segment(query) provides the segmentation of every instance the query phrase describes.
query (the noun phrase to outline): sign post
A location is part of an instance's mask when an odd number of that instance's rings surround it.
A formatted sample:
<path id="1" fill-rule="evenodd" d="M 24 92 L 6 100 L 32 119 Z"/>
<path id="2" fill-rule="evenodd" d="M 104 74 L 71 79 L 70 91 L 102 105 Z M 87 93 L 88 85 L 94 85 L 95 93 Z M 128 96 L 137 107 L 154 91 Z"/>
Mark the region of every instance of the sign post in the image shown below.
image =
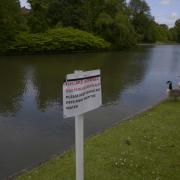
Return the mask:
<path id="1" fill-rule="evenodd" d="M 84 178 L 84 153 L 83 149 L 84 145 L 84 119 L 83 115 L 79 115 L 75 116 L 75 139 L 76 155 L 76 180 L 83 180 Z"/>
<path id="2" fill-rule="evenodd" d="M 68 74 L 65 81 L 63 85 L 63 109 L 64 117 L 66 118 L 75 116 L 75 141 L 76 159 L 76 180 L 83 180 L 84 178 L 84 154 L 83 150 L 84 144 L 84 119 L 83 114 L 99 107 L 102 105 L 101 81 L 100 74 L 100 70 L 95 70 L 91 71 L 85 71 L 87 72 L 80 71 L 76 71 L 72 74 Z"/>

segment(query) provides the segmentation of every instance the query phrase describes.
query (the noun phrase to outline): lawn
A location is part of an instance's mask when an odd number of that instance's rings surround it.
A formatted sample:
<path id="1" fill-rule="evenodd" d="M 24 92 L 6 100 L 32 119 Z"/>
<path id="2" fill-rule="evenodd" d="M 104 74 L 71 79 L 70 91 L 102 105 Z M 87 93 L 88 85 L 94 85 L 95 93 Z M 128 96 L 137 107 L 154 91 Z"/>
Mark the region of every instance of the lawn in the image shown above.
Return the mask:
<path id="1" fill-rule="evenodd" d="M 85 147 L 85 180 L 161 180 L 180 180 L 180 101 L 168 100 L 128 120 L 118 124 L 102 133 L 86 140 Z M 24 180 L 28 179 L 39 180 L 75 180 L 75 155 L 73 150 L 72 150 L 47 162 L 40 166 L 33 169 L 32 171 L 26 172 L 20 176 L 16 177 L 17 180 Z"/>

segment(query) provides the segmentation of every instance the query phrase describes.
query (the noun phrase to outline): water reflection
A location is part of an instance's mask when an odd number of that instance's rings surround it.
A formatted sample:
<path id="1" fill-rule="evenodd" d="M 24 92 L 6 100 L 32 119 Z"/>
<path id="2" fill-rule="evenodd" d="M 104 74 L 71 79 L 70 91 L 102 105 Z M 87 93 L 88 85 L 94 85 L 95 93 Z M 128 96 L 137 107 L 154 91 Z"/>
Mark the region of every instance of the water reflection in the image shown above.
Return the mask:
<path id="1" fill-rule="evenodd" d="M 126 57 L 123 55 L 115 52 L 113 53 L 90 54 L 78 55 L 74 60 L 74 56 L 66 56 L 55 58 L 57 57 L 51 59 L 51 64 L 46 60 L 42 63 L 38 63 L 34 64 L 34 75 L 33 82 L 38 91 L 37 98 L 37 104 L 41 110 L 45 110 L 49 104 L 60 102 L 58 103 L 62 104 L 62 85 L 65 75 L 72 72 L 76 69 L 81 69 L 85 70 L 101 68 L 102 74 L 103 99 L 103 105 L 114 103 L 112 102 L 116 101 L 122 90 L 129 85 L 133 85 L 142 79 L 145 71 L 146 66 L 146 62 L 144 60 L 148 54 L 144 54 L 138 56 L 133 53 L 129 53 Z"/>
<path id="2" fill-rule="evenodd" d="M 66 74 L 71 73 L 75 70 L 78 69 L 86 70 L 100 68 L 100 67 L 105 55 L 103 53 L 101 54 L 88 54 L 64 55 L 57 57 L 56 56 L 52 57 L 51 58 L 51 63 L 53 64 L 49 64 L 49 60 L 44 58 L 43 67 L 41 62 L 39 63 L 34 64 L 34 70 L 35 70 L 33 82 L 36 87 L 38 91 L 37 98 L 38 105 L 41 110 L 46 109 L 49 104 L 55 103 L 59 102 L 61 106 L 62 104 L 62 84 L 66 75 Z"/>
<path id="3" fill-rule="evenodd" d="M 11 62 L 4 60 L 0 60 L 0 115 L 2 112 L 5 116 L 10 114 L 13 115 L 20 109 L 21 100 L 23 100 L 21 98 L 24 92 L 25 86 L 25 79 L 24 75 L 25 73 L 23 67 L 24 69 L 24 65 L 21 63 L 14 61 L 16 62 L 11 61 Z"/>
<path id="4" fill-rule="evenodd" d="M 57 104 L 62 105 L 62 85 L 65 75 L 72 72 L 76 69 L 88 70 L 93 69 L 101 69 L 102 73 L 103 101 L 104 105 L 112 103 L 116 101 L 120 94 L 123 89 L 129 85 L 133 85 L 142 79 L 145 71 L 147 61 L 143 61 L 148 57 L 148 53 L 137 54 L 132 52 L 127 54 L 128 53 L 109 52 L 111 53 L 87 54 L 83 54 L 54 56 L 50 56 L 28 57 L 26 62 L 21 60 L 17 62 L 17 60 L 13 61 L 10 57 L 9 60 L 0 60 L 0 80 L 1 84 L 0 93 L 0 112 L 5 113 L 7 112 L 13 114 L 19 110 L 22 99 L 23 92 L 25 97 L 27 89 L 30 85 L 30 82 L 34 84 L 31 85 L 35 87 L 37 91 L 32 95 L 36 97 L 37 103 L 40 110 L 45 111 L 48 106 L 53 104 L 53 103 Z"/>
<path id="5" fill-rule="evenodd" d="M 117 100 L 118 102 L 118 97 L 120 96 L 122 91 L 129 86 L 132 86 L 142 80 L 144 76 L 145 71 L 148 66 L 146 65 L 147 61 L 144 60 L 148 58 L 148 53 L 142 53 L 144 54 L 138 53 L 139 54 L 133 53 L 129 53 L 125 55 L 126 54 L 112 53 L 105 63 L 102 69 L 103 69 L 102 77 L 103 97 L 103 105 L 115 103 Z M 111 59 L 110 61 L 108 60 Z"/>

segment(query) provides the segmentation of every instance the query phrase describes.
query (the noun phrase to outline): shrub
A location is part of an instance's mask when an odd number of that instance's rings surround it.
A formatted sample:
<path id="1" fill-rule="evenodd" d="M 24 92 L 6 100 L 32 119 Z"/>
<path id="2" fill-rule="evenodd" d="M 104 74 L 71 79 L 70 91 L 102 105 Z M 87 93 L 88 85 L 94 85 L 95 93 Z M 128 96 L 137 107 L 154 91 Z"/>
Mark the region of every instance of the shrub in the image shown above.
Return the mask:
<path id="1" fill-rule="evenodd" d="M 58 28 L 56 29 L 52 29 L 44 33 L 31 34 L 27 33 L 21 33 L 16 39 L 16 40 L 11 48 L 10 46 L 8 50 L 10 52 L 31 53 L 55 52 L 74 51 L 84 50 L 88 50 L 105 49 L 110 47 L 110 43 L 109 43 L 101 38 L 98 37 L 86 32 L 71 28 Z"/>

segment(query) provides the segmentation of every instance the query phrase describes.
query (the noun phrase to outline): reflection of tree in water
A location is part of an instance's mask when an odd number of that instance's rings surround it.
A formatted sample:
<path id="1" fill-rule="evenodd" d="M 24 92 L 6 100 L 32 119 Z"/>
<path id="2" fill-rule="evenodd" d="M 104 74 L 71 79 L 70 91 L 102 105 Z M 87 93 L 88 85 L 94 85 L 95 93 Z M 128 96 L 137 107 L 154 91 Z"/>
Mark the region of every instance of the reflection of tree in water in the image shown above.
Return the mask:
<path id="1" fill-rule="evenodd" d="M 145 64 L 146 60 L 148 54 L 144 53 L 133 53 L 114 52 L 110 53 L 78 54 L 56 56 L 52 56 L 45 58 L 41 63 L 38 59 L 35 64 L 35 72 L 33 81 L 38 91 L 38 95 L 37 98 L 39 107 L 43 110 L 51 103 L 60 103 L 62 106 L 62 84 L 64 80 L 65 75 L 79 69 L 84 70 L 101 69 L 102 73 L 103 102 L 105 104 L 110 103 L 118 98 L 123 88 L 136 83 L 143 78 L 146 68 Z"/>
<path id="2" fill-rule="evenodd" d="M 37 66 L 36 65 L 35 72 L 33 81 L 38 91 L 37 98 L 37 102 L 39 106 L 43 111 L 49 103 L 58 102 L 60 102 L 61 92 L 62 87 L 61 86 L 63 81 L 61 76 L 58 76 L 61 74 L 60 70 L 58 66 L 54 66 L 52 69 L 48 64 L 47 66 L 42 64 Z"/>
<path id="3" fill-rule="evenodd" d="M 93 68 L 90 67 L 98 68 L 95 62 L 90 60 L 91 58 L 89 57 L 94 57 L 95 55 L 96 59 L 98 59 L 98 55 L 93 54 L 89 54 L 89 56 L 86 55 L 88 54 L 71 54 L 73 55 L 52 56 L 49 57 L 47 56 L 42 63 L 39 58 L 34 64 L 35 70 L 34 77 L 33 81 L 38 91 L 37 101 L 40 108 L 40 109 L 45 110 L 45 109 L 49 104 L 54 103 L 60 103 L 62 106 L 62 85 L 64 81 L 66 74 L 73 73 L 74 70 L 79 69 L 88 70 Z"/>
<path id="4" fill-rule="evenodd" d="M 111 103 L 112 103 L 117 100 L 123 90 L 129 86 L 132 86 L 141 81 L 143 78 L 148 65 L 145 63 L 148 63 L 147 59 L 148 53 L 142 52 L 144 53 L 138 53 L 133 52 L 125 53 L 121 52 L 123 53 L 115 53 L 110 57 L 108 58 L 112 59 L 110 61 L 106 61 L 106 64 L 104 64 L 102 78 L 103 78 L 102 82 L 103 92 L 103 100 L 104 104 Z"/>
<path id="5" fill-rule="evenodd" d="M 16 61 L 16 60 L 7 58 L 3 60 L 0 60 L 0 84 L 1 82 L 0 89 L 0 113 L 4 114 L 5 115 L 9 114 L 13 114 L 19 110 L 21 98 L 23 94 L 25 86 L 23 70 L 21 64 Z"/>

